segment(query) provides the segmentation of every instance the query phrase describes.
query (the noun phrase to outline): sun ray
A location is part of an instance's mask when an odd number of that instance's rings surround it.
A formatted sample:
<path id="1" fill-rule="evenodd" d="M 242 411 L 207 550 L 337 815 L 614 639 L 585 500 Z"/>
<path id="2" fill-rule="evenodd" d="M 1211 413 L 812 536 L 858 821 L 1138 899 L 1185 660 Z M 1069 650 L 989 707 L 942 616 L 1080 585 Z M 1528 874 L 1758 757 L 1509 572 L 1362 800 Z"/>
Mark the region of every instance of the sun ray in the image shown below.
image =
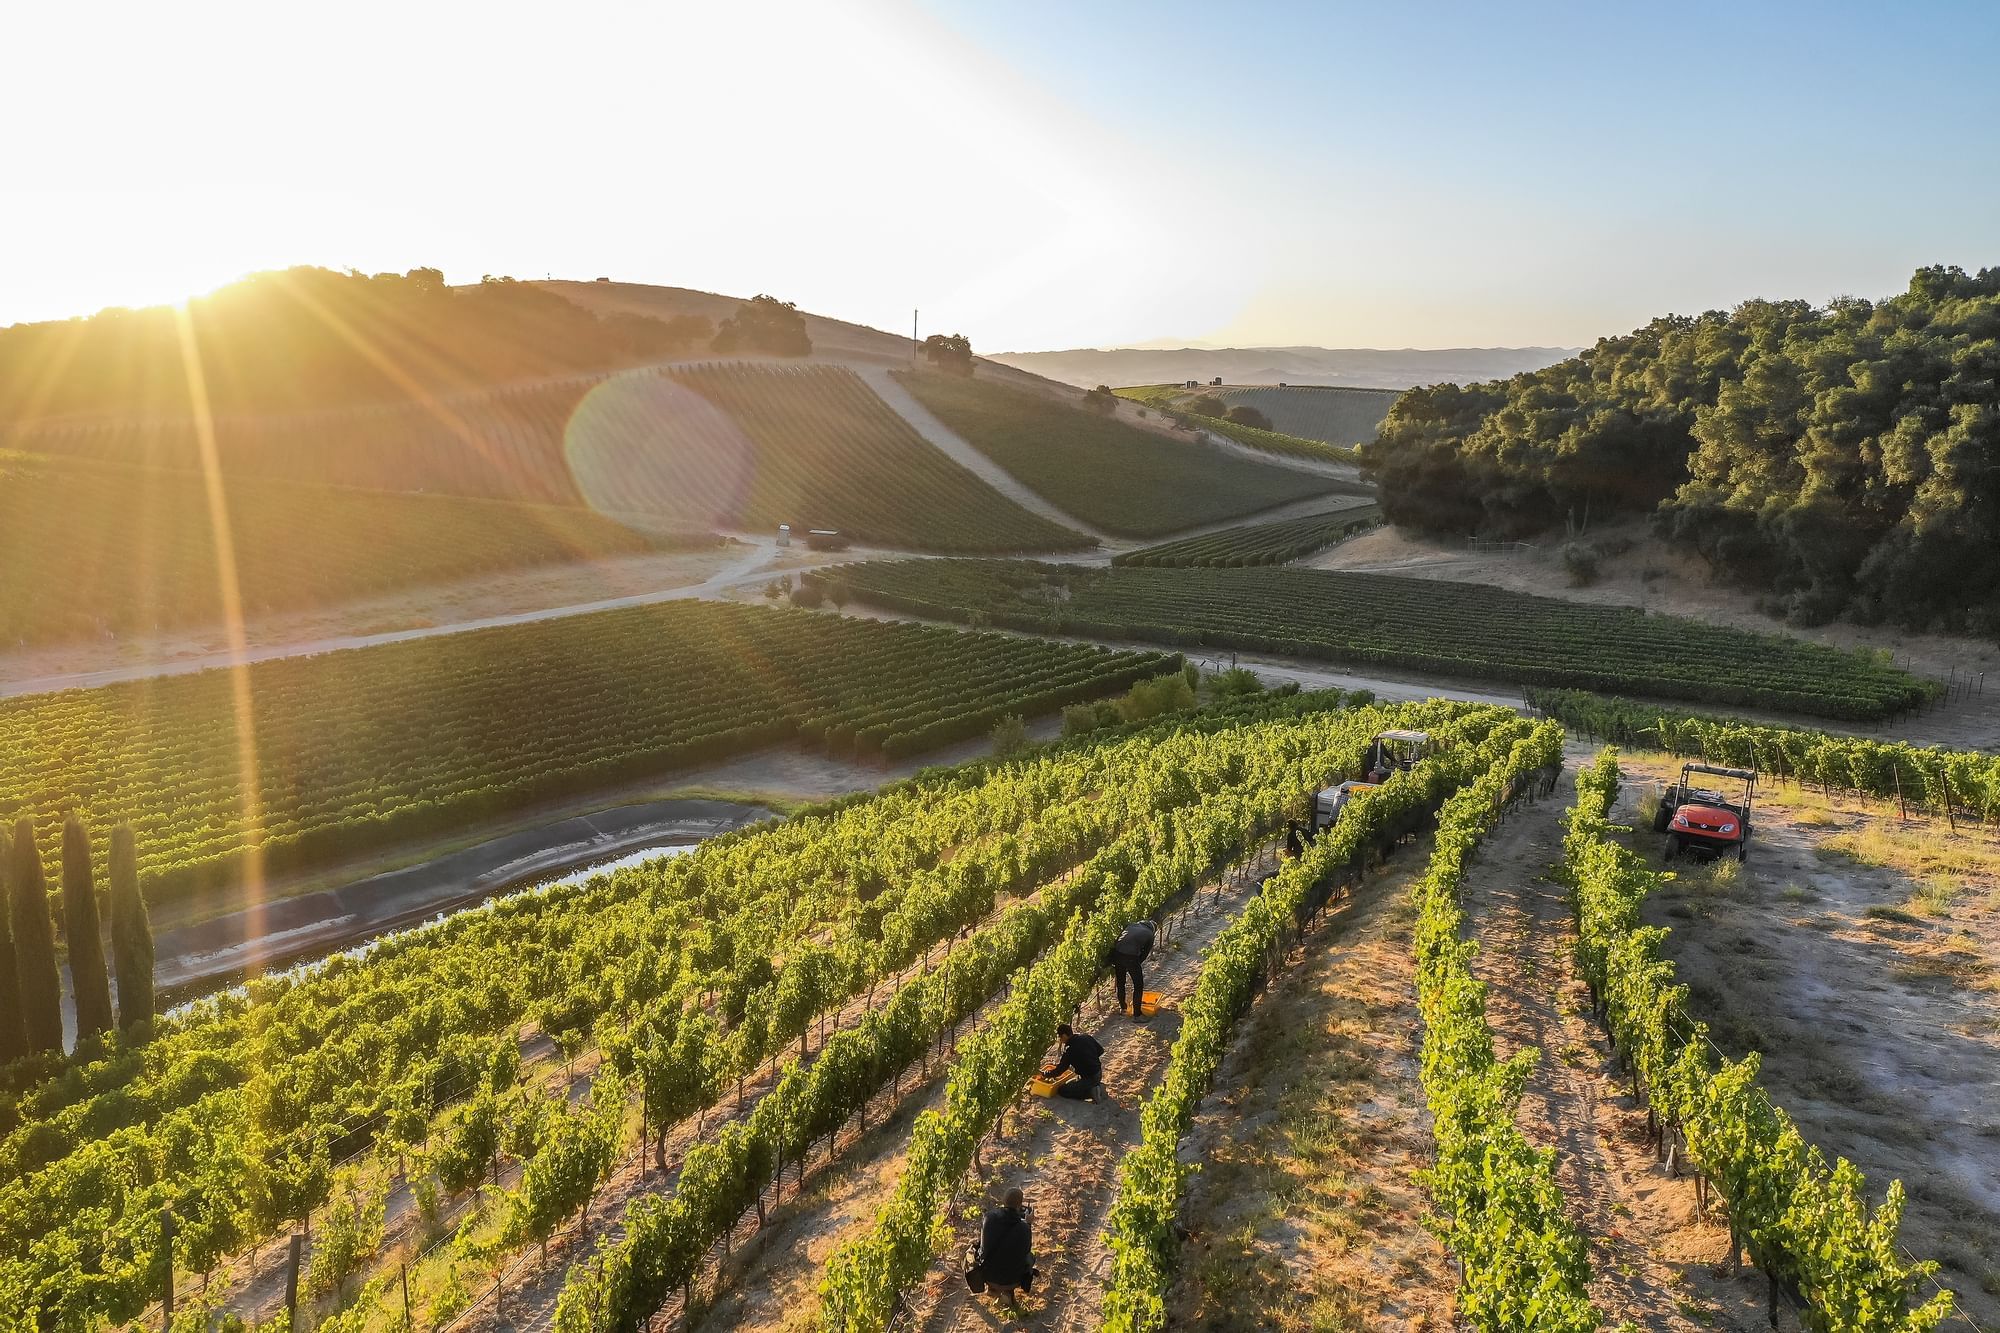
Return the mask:
<path id="1" fill-rule="evenodd" d="M 226 646 L 233 663 L 228 667 L 237 740 L 239 779 L 246 833 L 241 881 L 246 906 L 252 915 L 252 934 L 262 934 L 265 893 L 262 826 L 262 799 L 251 679 L 247 661 L 247 640 L 233 537 L 203 364 L 192 323 L 184 306 L 175 308 L 175 318 L 210 520 Z"/>

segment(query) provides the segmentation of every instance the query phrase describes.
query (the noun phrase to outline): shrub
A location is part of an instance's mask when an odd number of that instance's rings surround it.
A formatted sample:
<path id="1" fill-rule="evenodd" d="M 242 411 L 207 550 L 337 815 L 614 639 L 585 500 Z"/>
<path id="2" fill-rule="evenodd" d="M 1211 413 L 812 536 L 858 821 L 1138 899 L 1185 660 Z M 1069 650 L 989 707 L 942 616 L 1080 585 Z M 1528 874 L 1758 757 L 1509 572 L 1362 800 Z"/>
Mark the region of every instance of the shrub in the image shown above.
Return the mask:
<path id="1" fill-rule="evenodd" d="M 1568 542 L 1561 549 L 1561 559 L 1571 587 L 1587 587 L 1593 585 L 1599 577 L 1599 552 L 1593 545 L 1581 542 Z"/>
<path id="2" fill-rule="evenodd" d="M 1264 687 L 1253 671 L 1241 666 L 1236 666 L 1211 677 L 1211 687 L 1217 698 L 1234 698 L 1260 693 Z"/>
<path id="3" fill-rule="evenodd" d="M 1001 758 L 1010 758 L 1023 752 L 1029 748 L 1030 742 L 1024 722 L 1018 715 L 1009 714 L 996 722 L 989 733 L 995 756 Z"/>
<path id="4" fill-rule="evenodd" d="M 1088 734 L 1099 729 L 1100 723 L 1097 710 L 1093 705 L 1085 704 L 1067 705 L 1062 711 L 1063 733 L 1064 737 L 1073 737 Z"/>

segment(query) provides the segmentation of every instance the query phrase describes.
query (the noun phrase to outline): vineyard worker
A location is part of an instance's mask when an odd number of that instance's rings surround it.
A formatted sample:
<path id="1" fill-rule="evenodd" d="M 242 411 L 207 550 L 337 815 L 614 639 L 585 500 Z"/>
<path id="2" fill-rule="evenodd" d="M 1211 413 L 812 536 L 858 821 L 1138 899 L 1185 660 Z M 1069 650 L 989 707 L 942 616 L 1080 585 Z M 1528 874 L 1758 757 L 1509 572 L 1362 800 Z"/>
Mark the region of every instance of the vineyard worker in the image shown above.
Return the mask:
<path id="1" fill-rule="evenodd" d="M 1073 1072 L 1077 1077 L 1057 1086 L 1057 1094 L 1067 1099 L 1096 1101 L 1096 1092 L 1102 1081 L 1102 1064 L 1103 1046 L 1092 1036 L 1076 1033 L 1071 1025 L 1067 1022 L 1058 1025 L 1057 1032 L 1063 1043 L 1062 1059 L 1046 1075 L 1051 1078 L 1059 1078 L 1066 1071 Z"/>
<path id="2" fill-rule="evenodd" d="M 1017 1291 L 1029 1291 L 1038 1272 L 1032 1251 L 1032 1224 L 1022 1190 L 1013 1187 L 1006 1194 L 1002 1207 L 990 1210 L 984 1216 L 980 1237 L 972 1262 L 965 1275 L 969 1288 L 976 1293 L 990 1289 L 1004 1291 L 1010 1303 L 1017 1303 Z"/>
<path id="3" fill-rule="evenodd" d="M 1115 975 L 1119 1010 L 1126 1009 L 1125 995 L 1128 976 L 1132 985 L 1130 1012 L 1135 1019 L 1140 1017 L 1143 998 L 1143 963 L 1153 948 L 1156 936 L 1156 924 L 1148 919 L 1129 924 L 1112 948 L 1111 961 Z"/>

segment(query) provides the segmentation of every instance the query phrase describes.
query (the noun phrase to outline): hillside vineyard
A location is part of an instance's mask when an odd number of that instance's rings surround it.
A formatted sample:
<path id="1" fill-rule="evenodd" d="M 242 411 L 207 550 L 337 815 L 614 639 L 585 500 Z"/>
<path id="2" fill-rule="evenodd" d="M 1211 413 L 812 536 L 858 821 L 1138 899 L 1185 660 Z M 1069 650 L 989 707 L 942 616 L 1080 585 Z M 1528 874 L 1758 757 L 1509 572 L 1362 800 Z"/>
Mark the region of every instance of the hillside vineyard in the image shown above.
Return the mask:
<path id="1" fill-rule="evenodd" d="M 1287 564 L 1334 544 L 1358 530 L 1380 522 L 1379 508 L 1361 499 L 1346 507 L 1297 519 L 1240 527 L 1114 555 L 1113 566 L 1197 566 L 1234 567 Z"/>
<path id="2" fill-rule="evenodd" d="M 1326 477 L 1247 460 L 1189 440 L 1170 438 L 1094 412 L 1056 397 L 970 377 L 897 371 L 897 377 L 928 410 L 1030 488 L 1067 513 L 1106 532 L 1122 536 L 1159 536 L 1211 522 L 1237 517 L 1341 488 Z"/>
<path id="3" fill-rule="evenodd" d="M 899 757 L 984 733 L 1003 714 L 1031 715 L 1111 692 L 1178 664 L 1171 654 L 1121 654 L 1022 639 L 728 604 L 675 602 L 450 635 L 247 667 L 254 717 L 247 737 L 234 710 L 235 683 L 225 671 L 0 701 L 0 804 L 28 810 L 49 830 L 74 806 L 94 825 L 133 824 L 149 894 L 156 900 L 235 881 L 255 867 L 267 874 L 321 864 L 385 840 L 448 832 L 483 818 L 800 737 L 842 756 Z M 244 791 L 243 741 L 252 742 L 257 790 Z"/>
<path id="4" fill-rule="evenodd" d="M 1089 539 L 1020 508 L 926 442 L 851 371 L 839 366 L 732 363 L 568 377 L 428 401 L 281 415 L 225 416 L 214 423 L 219 464 L 226 473 L 386 491 L 421 491 L 597 509 L 690 527 L 836 527 L 855 539 L 917 549 L 976 552 L 1051 551 L 1087 548 Z M 191 419 L 166 418 L 49 425 L 0 435 L 0 444 L 26 452 L 197 472 L 200 468 L 200 435 Z"/>
<path id="5" fill-rule="evenodd" d="M 1448 704 L 1333 713 L 1323 700 L 1279 701 L 1240 717 L 1179 722 L 1031 757 L 940 772 L 765 829 L 709 840 L 694 854 L 499 903 L 387 941 L 362 956 L 264 981 L 166 1018 L 150 1041 L 37 1088 L 7 1106 L 0 1205 L 0 1303 L 12 1310 L 130 1319 L 161 1292 L 160 1205 L 173 1199 L 181 1230 L 177 1259 L 198 1273 L 328 1201 L 331 1161 L 433 1137 L 449 1162 L 502 1097 L 509 1117 L 534 1113 L 535 1094 L 515 1086 L 528 1019 L 543 1033 L 607 1043 L 604 1096 L 645 1098 L 652 1127 L 698 1114 L 769 1059 L 804 1049 L 816 1020 L 845 998 L 887 986 L 864 1022 L 831 1039 L 861 1064 L 824 1050 L 813 1066 L 815 1097 L 759 1131 L 774 1134 L 728 1191 L 787 1161 L 841 1108 L 826 1078 L 837 1069 L 869 1086 L 926 1046 L 942 1002 L 962 1009 L 1055 943 L 1080 907 L 1095 939 L 1134 891 L 1155 902 L 1198 881 L 1276 823 L 1299 792 L 1354 764 L 1373 730 L 1392 724 L 1442 724 L 1465 710 Z M 699 1227 L 740 1211 L 721 1181 L 690 1158 L 674 1203 Z M 985 921 L 941 991 L 905 971 L 936 942 Z M 486 1146 L 448 1187 L 474 1189 L 497 1148 Z M 734 1125 L 696 1153 L 742 1154 L 744 1128 Z M 635 1246 L 651 1245 L 653 1222 L 634 1218 Z M 773 1107 L 802 1096 L 788 1076 Z M 76 1268 L 87 1253 L 97 1274 L 87 1282 Z"/>
<path id="6" fill-rule="evenodd" d="M 713 547 L 719 539 L 695 532 L 673 537 L 647 535 L 582 508 L 434 495 L 404 494 L 246 477 L 233 479 L 223 493 L 237 595 L 246 616 L 323 609 L 405 588 L 579 561 L 614 559 L 680 546 Z M 219 624 L 225 619 L 219 553 L 205 480 L 191 471 L 0 453 L 0 566 L 10 573 L 0 591 L 0 645 L 33 645 Z"/>
<path id="7" fill-rule="evenodd" d="M 1029 630 L 1271 652 L 1520 683 L 1637 690 L 1659 697 L 1742 704 L 1847 719 L 1877 719 L 1913 707 L 1927 696 L 1919 681 L 1878 661 L 1790 638 L 1756 634 L 1633 610 L 1572 603 L 1478 586 L 1373 575 L 1297 569 L 1092 569 L 1021 562 L 963 560 L 848 564 L 810 577 L 857 600 L 922 615 L 963 620 L 976 613 L 988 623 Z"/>

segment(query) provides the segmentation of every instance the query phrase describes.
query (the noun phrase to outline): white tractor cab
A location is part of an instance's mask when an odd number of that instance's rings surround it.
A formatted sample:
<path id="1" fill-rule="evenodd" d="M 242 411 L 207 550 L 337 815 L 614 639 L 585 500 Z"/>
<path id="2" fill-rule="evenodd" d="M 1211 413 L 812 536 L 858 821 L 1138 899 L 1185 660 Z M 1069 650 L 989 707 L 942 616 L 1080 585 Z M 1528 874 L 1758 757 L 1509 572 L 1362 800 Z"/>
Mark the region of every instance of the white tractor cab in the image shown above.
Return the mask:
<path id="1" fill-rule="evenodd" d="M 1407 772 L 1428 756 L 1431 750 L 1431 739 L 1428 733 L 1414 730 L 1389 730 L 1377 734 L 1372 740 L 1365 775 L 1369 782 L 1379 785 L 1398 772 Z"/>
<path id="2" fill-rule="evenodd" d="M 1685 763 L 1678 783 L 1667 786 L 1654 818 L 1654 832 L 1667 834 L 1663 858 L 1670 861 L 1684 854 L 1706 860 L 1734 853 L 1739 861 L 1747 860 L 1756 773 L 1750 770 Z M 1731 787 L 1727 791 L 1695 787 L 1691 779 L 1696 775 L 1728 779 Z M 1735 783 L 1742 783 L 1740 797 L 1735 790 Z"/>
<path id="3" fill-rule="evenodd" d="M 1363 779 L 1347 781 L 1318 791 L 1313 800 L 1312 832 L 1315 836 L 1333 826 L 1348 803 L 1379 786 L 1395 773 L 1411 770 L 1432 751 L 1429 733 L 1410 730 L 1392 730 L 1379 733 L 1372 739 Z"/>

